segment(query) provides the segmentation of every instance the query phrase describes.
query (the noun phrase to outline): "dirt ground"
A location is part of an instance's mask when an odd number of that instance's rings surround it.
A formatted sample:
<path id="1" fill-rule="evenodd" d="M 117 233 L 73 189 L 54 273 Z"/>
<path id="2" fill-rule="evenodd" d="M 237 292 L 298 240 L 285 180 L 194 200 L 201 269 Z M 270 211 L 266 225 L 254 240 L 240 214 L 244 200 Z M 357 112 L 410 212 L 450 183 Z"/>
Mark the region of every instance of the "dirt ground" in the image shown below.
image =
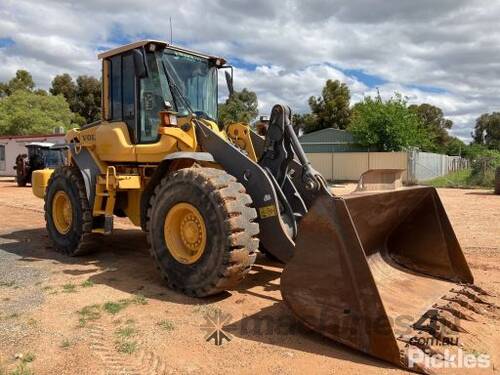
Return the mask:
<path id="1" fill-rule="evenodd" d="M 18 188 L 12 180 L 2 179 L 0 183 L 0 374 L 18 369 L 31 369 L 37 374 L 155 374 L 172 373 L 191 374 L 254 373 L 385 374 L 408 373 L 391 365 L 349 349 L 304 328 L 292 319 L 279 293 L 279 280 L 282 266 L 259 256 L 250 276 L 236 289 L 211 299 L 194 299 L 173 292 L 165 287 L 149 255 L 144 235 L 124 219 L 117 219 L 115 233 L 101 239 L 94 254 L 77 258 L 63 256 L 53 251 L 45 230 L 42 201 L 32 196 L 30 188 Z M 497 295 L 500 291 L 500 196 L 481 190 L 440 189 L 439 193 L 478 284 Z M 221 311 L 225 329 L 232 339 L 219 346 L 205 340 L 207 322 L 206 315 Z M 485 370 L 470 369 L 456 370 L 447 373 L 498 373 L 500 346 L 489 348 L 494 363 Z M 259 318 L 272 323 L 276 329 L 256 330 L 254 324 Z M 500 321 L 492 320 L 488 329 L 490 335 L 500 337 Z M 339 194 L 349 193 L 354 186 L 348 185 L 334 190 Z"/>

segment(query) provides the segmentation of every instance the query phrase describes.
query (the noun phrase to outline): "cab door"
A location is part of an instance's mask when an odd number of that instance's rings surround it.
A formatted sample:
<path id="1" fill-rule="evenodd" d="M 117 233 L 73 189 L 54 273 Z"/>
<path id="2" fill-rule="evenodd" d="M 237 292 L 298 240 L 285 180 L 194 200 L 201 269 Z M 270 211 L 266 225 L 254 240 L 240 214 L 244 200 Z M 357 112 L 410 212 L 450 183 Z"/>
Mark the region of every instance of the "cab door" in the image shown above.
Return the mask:
<path id="1" fill-rule="evenodd" d="M 104 102 L 104 116 L 106 120 L 101 124 L 96 131 L 96 151 L 100 158 L 105 161 L 126 162 L 136 162 L 135 142 L 137 144 L 137 135 L 136 131 L 137 125 L 137 79 L 135 75 L 134 59 L 131 51 L 123 54 L 117 55 L 103 61 L 103 80 Z"/>

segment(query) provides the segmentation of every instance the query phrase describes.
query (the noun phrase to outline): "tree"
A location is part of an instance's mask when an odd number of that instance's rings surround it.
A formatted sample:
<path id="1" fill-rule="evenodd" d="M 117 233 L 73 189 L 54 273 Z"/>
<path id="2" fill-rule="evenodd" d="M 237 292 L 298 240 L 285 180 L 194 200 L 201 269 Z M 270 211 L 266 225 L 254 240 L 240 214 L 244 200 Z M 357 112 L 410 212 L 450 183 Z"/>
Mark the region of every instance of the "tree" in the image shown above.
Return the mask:
<path id="1" fill-rule="evenodd" d="M 428 140 L 427 133 L 421 123 L 419 118 L 414 112 L 409 110 L 406 100 L 400 94 L 396 93 L 394 97 L 384 102 L 380 96 L 373 98 L 368 96 L 354 106 L 350 125 L 347 129 L 352 132 L 357 142 L 365 146 L 372 147 L 380 151 L 398 151 L 410 147 L 424 147 L 428 145 Z"/>
<path id="2" fill-rule="evenodd" d="M 476 122 L 473 134 L 472 133 L 474 143 L 480 145 L 484 145 L 491 149 L 500 150 L 500 112 L 494 112 L 490 114 L 489 113 L 483 114 L 476 120 Z"/>
<path id="3" fill-rule="evenodd" d="M 451 120 L 444 118 L 443 112 L 440 108 L 426 103 L 418 105 L 412 105 L 408 108 L 415 113 L 420 119 L 422 124 L 426 129 L 430 138 L 430 148 L 426 151 L 442 152 L 446 151 L 447 143 L 451 140 L 447 130 L 453 126 L 453 122 Z"/>
<path id="4" fill-rule="evenodd" d="M 317 120 L 316 116 L 310 113 L 303 114 L 293 113 L 292 116 L 292 123 L 294 128 L 297 129 L 301 129 L 305 131 L 305 128 L 310 129 L 316 126 Z"/>
<path id="5" fill-rule="evenodd" d="M 75 112 L 76 95 L 77 87 L 73 79 L 68 73 L 65 73 L 60 75 L 55 76 L 51 83 L 50 93 L 53 95 L 62 95 L 67 101 L 71 109 Z"/>
<path id="6" fill-rule="evenodd" d="M 77 78 L 76 102 L 74 111 L 84 118 L 89 123 L 96 121 L 100 119 L 101 95 L 101 84 L 99 80 L 94 77 L 84 75 Z"/>
<path id="7" fill-rule="evenodd" d="M 8 85 L 6 83 L 0 82 L 0 98 L 1 98 L 8 95 Z"/>
<path id="8" fill-rule="evenodd" d="M 327 80 L 325 85 L 322 90 L 322 95 L 319 97 L 310 96 L 308 103 L 311 110 L 311 116 L 303 117 L 304 125 L 304 132 L 308 133 L 326 128 L 331 128 L 346 129 L 350 121 L 351 112 L 350 105 L 350 92 L 347 85 L 337 80 Z"/>
<path id="9" fill-rule="evenodd" d="M 31 75 L 28 71 L 24 70 L 17 70 L 15 76 L 10 81 L 6 83 L 2 83 L 0 86 L 0 96 L 8 96 L 19 90 L 33 91 L 35 84 Z"/>
<path id="10" fill-rule="evenodd" d="M 445 145 L 445 148 L 443 152 L 448 155 L 463 156 L 467 146 L 464 142 L 457 138 L 458 137 L 449 136 L 447 141 Z"/>
<path id="11" fill-rule="evenodd" d="M 0 135 L 14 135 L 43 134 L 52 133 L 53 129 L 61 126 L 67 129 L 71 126 L 74 116 L 69 107 L 65 99 L 61 96 L 42 95 L 24 90 L 18 90 L 0 100 Z"/>
<path id="12" fill-rule="evenodd" d="M 241 91 L 234 91 L 224 103 L 219 105 L 219 120 L 222 125 L 226 125 L 230 123 L 243 122 L 249 123 L 258 115 L 258 102 L 256 93 L 245 88 Z"/>
<path id="13" fill-rule="evenodd" d="M 48 96 L 48 92 L 46 90 L 42 89 L 36 89 L 33 91 L 36 95 L 47 96 Z"/>
<path id="14" fill-rule="evenodd" d="M 76 81 L 67 73 L 55 76 L 51 85 L 50 92 L 54 95 L 62 95 L 68 102 L 71 110 L 76 114 L 75 122 L 82 125 L 96 121 L 100 118 L 101 92 L 101 86 L 100 81 L 93 77 L 87 76 L 79 76 Z"/>

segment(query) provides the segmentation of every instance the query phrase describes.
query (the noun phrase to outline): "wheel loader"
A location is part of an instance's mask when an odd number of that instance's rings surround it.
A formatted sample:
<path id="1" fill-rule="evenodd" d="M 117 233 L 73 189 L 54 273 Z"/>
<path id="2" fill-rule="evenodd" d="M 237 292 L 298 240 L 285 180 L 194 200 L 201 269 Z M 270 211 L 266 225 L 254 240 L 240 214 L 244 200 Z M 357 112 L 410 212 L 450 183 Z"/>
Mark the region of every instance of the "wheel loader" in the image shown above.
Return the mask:
<path id="1" fill-rule="evenodd" d="M 388 191 L 368 191 L 341 197 L 332 194 L 324 178 L 311 166 L 292 127 L 290 109 L 284 105 L 273 106 L 265 137 L 258 136 L 246 123 L 233 123 L 221 129 L 217 126 L 218 74 L 224 70 L 230 92 L 232 87 L 232 69 L 223 58 L 184 49 L 159 41 L 147 40 L 133 43 L 102 53 L 102 120 L 68 132 L 66 138 L 69 148 L 67 165 L 51 170 L 34 171 L 35 190 L 45 201 L 46 228 L 56 250 L 70 256 L 82 255 L 95 249 L 97 236 L 112 233 L 114 216 L 125 216 L 146 232 L 151 255 L 169 287 L 190 296 L 205 297 L 232 288 L 250 271 L 259 249 L 285 263 L 280 285 L 283 299 L 297 319 L 312 329 L 343 344 L 403 367 L 425 372 L 426 366 L 411 366 L 409 352 L 416 349 L 433 356 L 436 345 L 426 339 L 442 341 L 446 332 L 468 336 L 457 320 L 468 324 L 492 313 L 495 308 L 490 294 L 473 283 L 473 277 L 435 188 L 417 186 Z"/>

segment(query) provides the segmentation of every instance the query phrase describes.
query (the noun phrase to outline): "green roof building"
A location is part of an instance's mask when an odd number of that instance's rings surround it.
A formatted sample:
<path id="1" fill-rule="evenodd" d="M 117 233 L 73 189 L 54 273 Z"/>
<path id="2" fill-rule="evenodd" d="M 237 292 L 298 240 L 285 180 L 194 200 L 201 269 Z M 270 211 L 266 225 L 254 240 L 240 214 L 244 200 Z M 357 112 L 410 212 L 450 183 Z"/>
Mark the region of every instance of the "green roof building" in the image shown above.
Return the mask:
<path id="1" fill-rule="evenodd" d="M 362 146 L 355 142 L 352 133 L 344 130 L 330 128 L 325 129 L 302 135 L 299 140 L 306 153 L 320 153 L 343 152 L 358 152 L 369 151 L 368 147 Z"/>

